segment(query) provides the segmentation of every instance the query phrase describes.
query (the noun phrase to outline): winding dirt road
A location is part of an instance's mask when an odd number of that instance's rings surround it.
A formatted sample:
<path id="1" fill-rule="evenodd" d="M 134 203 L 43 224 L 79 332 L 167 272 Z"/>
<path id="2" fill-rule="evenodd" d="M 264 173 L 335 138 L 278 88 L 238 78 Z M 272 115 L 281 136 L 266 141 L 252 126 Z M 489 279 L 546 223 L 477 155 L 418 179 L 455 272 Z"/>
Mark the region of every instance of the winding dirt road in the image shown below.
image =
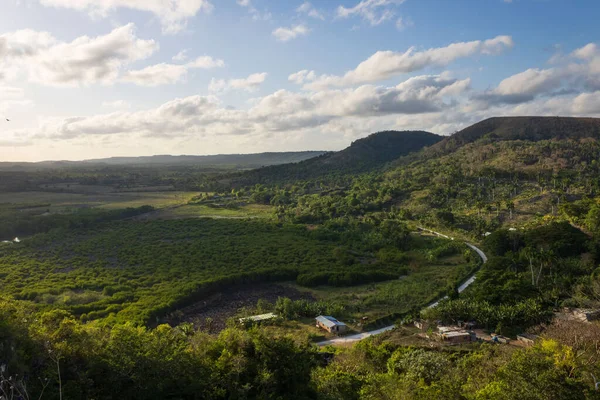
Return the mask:
<path id="1" fill-rule="evenodd" d="M 352 343 L 362 340 L 371 336 L 377 335 L 391 330 L 395 328 L 395 325 L 391 325 L 376 330 L 348 336 L 336 338 L 316 343 L 319 346 L 336 345 Z M 471 243 L 465 242 L 465 244 L 476 252 L 481 258 L 483 263 L 486 263 L 488 259 L 485 253 L 480 249 Z M 473 273 L 466 281 L 459 286 L 458 292 L 461 293 L 474 282 L 476 273 Z M 446 235 L 423 228 L 418 228 L 420 229 L 450 240 L 454 240 L 454 239 Z M 425 307 L 427 308 L 432 308 L 438 305 L 440 301 L 444 300 L 448 297 L 446 296 Z"/>

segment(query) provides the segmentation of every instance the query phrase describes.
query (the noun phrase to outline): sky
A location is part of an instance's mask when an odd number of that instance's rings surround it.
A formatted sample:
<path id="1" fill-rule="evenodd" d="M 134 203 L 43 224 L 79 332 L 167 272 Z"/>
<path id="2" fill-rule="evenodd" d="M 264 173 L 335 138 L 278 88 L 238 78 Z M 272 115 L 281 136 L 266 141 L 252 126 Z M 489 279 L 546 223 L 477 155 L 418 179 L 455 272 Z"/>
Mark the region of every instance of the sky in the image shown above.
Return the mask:
<path id="1" fill-rule="evenodd" d="M 446 136 L 488 117 L 518 115 L 583 116 L 600 117 L 600 2 L 593 0 L 313 0 L 309 3 L 302 0 L 2 0 L 0 19 L 0 161 L 76 160 L 117 156 L 251 153 L 268 151 L 341 150 L 355 140 L 381 130 L 425 130 Z"/>

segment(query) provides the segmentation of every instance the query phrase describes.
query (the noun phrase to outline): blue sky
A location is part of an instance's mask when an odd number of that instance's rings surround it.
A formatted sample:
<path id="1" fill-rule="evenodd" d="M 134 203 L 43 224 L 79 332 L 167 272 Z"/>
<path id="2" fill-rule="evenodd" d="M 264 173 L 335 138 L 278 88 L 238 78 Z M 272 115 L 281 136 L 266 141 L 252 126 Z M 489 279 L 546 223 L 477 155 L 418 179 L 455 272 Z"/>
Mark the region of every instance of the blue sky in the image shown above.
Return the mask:
<path id="1" fill-rule="evenodd" d="M 600 116 L 600 32 L 597 28 L 600 3 L 590 0 L 314 0 L 310 2 L 273 0 L 130 0 L 7 0 L 0 15 L 0 115 L 11 120 L 0 123 L 0 161 L 65 159 L 162 154 L 204 154 L 319 149 L 336 150 L 347 146 L 351 141 L 382 129 L 422 129 L 447 135 L 481 119 L 501 115 L 553 115 Z"/>

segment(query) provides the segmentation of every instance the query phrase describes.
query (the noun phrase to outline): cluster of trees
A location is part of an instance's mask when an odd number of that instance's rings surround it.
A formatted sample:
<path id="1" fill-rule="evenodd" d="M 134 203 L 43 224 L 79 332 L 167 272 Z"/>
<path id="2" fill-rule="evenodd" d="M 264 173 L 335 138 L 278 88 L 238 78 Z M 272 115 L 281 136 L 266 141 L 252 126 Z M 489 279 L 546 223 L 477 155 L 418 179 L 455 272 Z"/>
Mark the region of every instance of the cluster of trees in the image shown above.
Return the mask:
<path id="1" fill-rule="evenodd" d="M 274 305 L 274 309 L 277 314 L 283 318 L 289 320 L 296 319 L 300 317 L 307 317 L 312 318 L 321 315 L 334 315 L 342 317 L 346 315 L 350 311 L 347 306 L 339 303 L 324 301 L 292 300 L 286 297 L 279 297 Z"/>
<path id="2" fill-rule="evenodd" d="M 558 306 L 559 302 L 570 297 L 575 286 L 582 282 L 587 281 L 594 271 L 599 260 L 595 242 L 582 232 L 567 222 L 549 224 L 525 230 L 498 230 L 487 237 L 484 242 L 484 247 L 491 260 L 483 266 L 478 278 L 478 284 L 468 291 L 467 295 L 476 300 L 486 300 L 495 304 L 516 302 L 530 298 L 538 298 L 550 305 Z"/>
<path id="3" fill-rule="evenodd" d="M 89 228 L 97 224 L 129 218 L 154 211 L 154 207 L 146 205 L 139 207 L 113 210 L 91 209 L 80 209 L 70 213 L 45 215 L 33 215 L 26 212 L 21 212 L 15 208 L 11 207 L 7 207 L 0 209 L 0 238 L 8 239 L 16 237 L 48 232 L 54 229 L 81 229 Z"/>
<path id="4" fill-rule="evenodd" d="M 547 338 L 529 349 L 484 345 L 470 351 L 398 346 L 385 341 L 367 340 L 351 348 L 321 352 L 307 343 L 283 336 L 272 336 L 266 328 L 253 327 L 247 330 L 231 327 L 216 336 L 192 329 L 187 324 L 177 328 L 161 325 L 154 329 L 135 327 L 130 324 L 102 327 L 91 324 L 82 325 L 66 312 L 56 310 L 32 316 L 33 311 L 3 299 L 0 303 L 0 334 L 5 345 L 0 348 L 2 367 L 0 375 L 0 391 L 4 398 L 83 399 L 137 398 L 220 399 L 242 398 L 297 399 L 428 399 L 451 398 L 480 399 L 597 399 L 590 373 L 598 374 L 598 365 L 587 362 L 596 350 L 577 343 L 575 348 Z M 328 305 L 315 311 L 307 305 L 281 299 L 276 307 L 280 313 L 290 308 L 295 313 L 329 313 Z M 554 335 L 565 334 L 558 328 L 553 328 Z"/>
<path id="5" fill-rule="evenodd" d="M 432 320 L 440 320 L 447 324 L 454 323 L 458 321 L 475 321 L 486 329 L 490 329 L 500 333 L 509 328 L 520 330 L 539 323 L 546 322 L 552 315 L 551 311 L 539 302 L 531 299 L 516 303 L 498 304 L 494 304 L 484 301 L 475 301 L 471 299 L 454 299 L 440 302 L 438 306 L 423 311 L 422 315 L 425 319 Z"/>
<path id="6" fill-rule="evenodd" d="M 362 342 L 350 349 L 341 351 L 329 365 L 315 369 L 312 374 L 312 384 L 317 388 L 318 398 L 330 400 L 339 399 L 360 400 L 399 399 L 471 399 L 475 400 L 518 399 L 544 400 L 549 399 L 598 399 L 590 372 L 596 373 L 597 366 L 592 367 L 574 353 L 573 348 L 559 344 L 556 340 L 547 339 L 528 349 L 515 350 L 508 347 L 485 345 L 468 351 L 411 347 L 398 347 L 386 342 L 379 344 L 373 341 Z"/>
<path id="7" fill-rule="evenodd" d="M 67 310 L 84 321 L 102 319 L 107 323 L 132 322 L 138 324 L 154 324 L 168 313 L 193 303 L 223 289 L 260 282 L 293 281 L 306 286 L 328 285 L 333 286 L 350 286 L 387 280 L 395 280 L 431 261 L 419 255 L 418 249 L 442 257 L 448 253 L 448 242 L 441 240 L 414 242 L 406 225 L 395 219 L 374 217 L 368 220 L 335 220 L 311 230 L 301 226 L 259 221 L 200 219 L 161 221 L 114 221 L 78 228 L 58 229 L 31 237 L 17 245 L 4 246 L 0 259 L 0 279 L 5 293 L 36 304 L 42 309 L 58 308 Z M 400 249 L 411 247 L 413 252 L 407 253 Z M 124 215 L 114 211 L 110 215 Z"/>

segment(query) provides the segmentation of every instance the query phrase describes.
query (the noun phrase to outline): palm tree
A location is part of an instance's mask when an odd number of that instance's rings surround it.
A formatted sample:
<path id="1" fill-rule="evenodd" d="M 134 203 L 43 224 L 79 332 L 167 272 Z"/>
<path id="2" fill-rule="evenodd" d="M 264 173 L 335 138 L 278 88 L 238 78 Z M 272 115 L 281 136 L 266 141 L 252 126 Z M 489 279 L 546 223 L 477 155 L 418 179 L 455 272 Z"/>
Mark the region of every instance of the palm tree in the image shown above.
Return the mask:
<path id="1" fill-rule="evenodd" d="M 538 256 L 538 253 L 536 249 L 531 247 L 526 247 L 526 248 L 522 250 L 522 253 L 525 258 L 529 261 L 532 282 L 532 286 L 536 286 L 534 270 L 533 264 L 533 260 Z"/>

